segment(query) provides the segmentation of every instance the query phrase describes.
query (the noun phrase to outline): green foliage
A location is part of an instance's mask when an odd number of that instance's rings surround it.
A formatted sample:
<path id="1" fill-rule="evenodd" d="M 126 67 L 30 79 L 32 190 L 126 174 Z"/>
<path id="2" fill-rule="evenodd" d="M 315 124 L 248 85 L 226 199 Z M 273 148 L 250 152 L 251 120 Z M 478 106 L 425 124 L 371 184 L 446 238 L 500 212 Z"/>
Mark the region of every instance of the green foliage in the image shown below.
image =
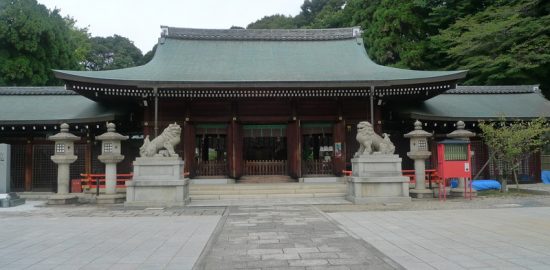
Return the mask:
<path id="1" fill-rule="evenodd" d="M 278 14 L 276 15 L 266 16 L 259 20 L 248 25 L 247 28 L 250 29 L 290 29 L 297 28 L 296 24 L 293 17 Z"/>
<path id="2" fill-rule="evenodd" d="M 393 65 L 402 67 L 417 68 L 423 65 L 417 62 L 420 58 L 418 51 L 422 52 L 426 42 L 426 38 L 427 26 L 424 20 L 429 14 L 429 9 L 424 5 L 423 1 L 382 0 L 379 6 L 374 13 L 372 22 L 365 32 L 368 52 L 374 61 L 388 65 Z"/>
<path id="3" fill-rule="evenodd" d="M 60 83 L 53 75 L 52 69 L 79 69 L 79 64 L 82 60 L 81 56 L 86 52 L 87 48 L 84 40 L 87 35 L 87 30 L 74 28 L 74 20 L 62 18 L 57 10 L 50 11 L 45 6 L 37 4 L 36 0 L 0 0 L 0 85 L 54 85 Z"/>
<path id="4" fill-rule="evenodd" d="M 479 122 L 479 128 L 483 131 L 481 135 L 484 141 L 499 160 L 503 162 L 503 167 L 507 170 L 506 174 L 509 175 L 513 174 L 517 185 L 517 179 L 516 175 L 517 169 L 522 159 L 527 155 L 541 150 L 543 146 L 550 142 L 547 136 L 550 131 L 546 119 L 542 117 L 530 122 L 520 121 L 507 122 L 504 118 L 496 122 Z"/>
<path id="5" fill-rule="evenodd" d="M 151 61 L 155 54 L 157 48 L 157 44 L 155 44 L 153 48 L 148 52 L 144 55 L 139 64 L 139 65 L 143 65 Z"/>
<path id="6" fill-rule="evenodd" d="M 546 95 L 550 97 L 550 77 L 547 73 L 550 69 L 550 2 L 543 0 L 413 0 L 409 1 L 389 0 L 305 0 L 298 15 L 294 17 L 279 15 L 267 16 L 249 25 L 248 28 L 326 28 L 359 26 L 365 31 L 363 36 L 365 45 L 370 57 L 379 64 L 414 69 L 422 69 L 469 70 L 465 84 L 493 85 L 498 84 L 541 84 L 541 88 Z"/>
<path id="7" fill-rule="evenodd" d="M 86 70 L 108 70 L 117 69 L 136 66 L 141 63 L 143 57 L 141 51 L 127 38 L 117 35 L 110 37 L 95 37 L 91 38 L 91 49 L 88 54 L 85 61 L 85 66 Z"/>
<path id="8" fill-rule="evenodd" d="M 470 69 L 465 84 L 514 84 L 543 83 L 543 88 L 548 87 L 548 71 L 550 67 L 550 14 L 539 11 L 543 1 L 537 0 L 522 0 L 518 1 L 500 1 L 482 11 L 459 20 L 436 36 L 430 39 L 444 60 L 441 64 L 450 69 Z M 549 4 L 545 4 L 547 8 Z"/>

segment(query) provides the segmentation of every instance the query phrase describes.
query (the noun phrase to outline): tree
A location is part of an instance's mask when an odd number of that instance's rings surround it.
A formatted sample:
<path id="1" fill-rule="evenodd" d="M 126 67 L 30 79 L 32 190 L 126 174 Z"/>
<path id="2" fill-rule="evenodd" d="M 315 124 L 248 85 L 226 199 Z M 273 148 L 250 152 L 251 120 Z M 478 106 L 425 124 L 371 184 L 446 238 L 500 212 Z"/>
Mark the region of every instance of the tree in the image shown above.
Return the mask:
<path id="1" fill-rule="evenodd" d="M 523 121 L 519 121 L 507 122 L 504 118 L 496 122 L 488 122 L 480 121 L 479 126 L 482 132 L 481 136 L 495 156 L 499 160 L 503 163 L 504 174 L 501 180 L 502 184 L 502 188 L 505 192 L 506 188 L 507 178 L 513 175 L 514 181 L 518 186 L 517 171 L 521 161 L 527 156 L 532 153 L 540 151 L 542 147 L 550 141 L 547 136 L 550 131 L 547 121 L 543 118 L 539 118 L 529 122 Z"/>
<path id="2" fill-rule="evenodd" d="M 80 57 L 86 50 L 86 46 L 81 44 L 87 34 L 87 29 L 78 29 L 74 27 L 74 21 L 69 18 L 65 19 L 60 16 L 58 10 L 49 11 L 44 5 L 37 4 L 36 0 L 0 0 L 0 85 L 55 85 L 60 83 L 53 75 L 52 69 L 79 69 Z"/>
<path id="3" fill-rule="evenodd" d="M 155 44 L 153 48 L 148 52 L 144 55 L 139 64 L 139 65 L 143 65 L 151 61 L 155 54 L 157 48 L 157 44 Z"/>
<path id="4" fill-rule="evenodd" d="M 276 15 L 266 16 L 261 19 L 249 24 L 246 29 L 289 29 L 298 28 L 292 16 L 288 16 L 277 14 Z"/>
<path id="5" fill-rule="evenodd" d="M 110 37 L 95 37 L 91 38 L 91 49 L 86 57 L 85 64 L 86 70 L 91 70 L 95 71 L 102 70 L 110 70 L 131 67 L 141 64 L 143 56 L 140 50 L 127 38 L 117 35 Z"/>
<path id="6" fill-rule="evenodd" d="M 366 43 L 369 54 L 375 62 L 385 65 L 394 65 L 400 67 L 417 68 L 425 65 L 420 62 L 421 58 L 419 54 L 424 51 L 428 29 L 425 20 L 428 16 L 430 10 L 425 6 L 423 1 L 382 0 L 374 13 L 372 22 L 365 31 Z"/>
<path id="7" fill-rule="evenodd" d="M 546 94 L 550 87 L 550 79 L 548 75 L 550 68 L 550 16 L 548 12 L 550 8 L 550 2 L 539 0 L 529 0 L 507 1 L 502 0 L 477 13 L 458 20 L 448 28 L 441 31 L 439 35 L 434 36 L 430 39 L 433 50 L 441 62 L 439 65 L 448 69 L 469 69 L 465 84 L 471 85 L 518 84 L 541 83 L 541 87 Z"/>

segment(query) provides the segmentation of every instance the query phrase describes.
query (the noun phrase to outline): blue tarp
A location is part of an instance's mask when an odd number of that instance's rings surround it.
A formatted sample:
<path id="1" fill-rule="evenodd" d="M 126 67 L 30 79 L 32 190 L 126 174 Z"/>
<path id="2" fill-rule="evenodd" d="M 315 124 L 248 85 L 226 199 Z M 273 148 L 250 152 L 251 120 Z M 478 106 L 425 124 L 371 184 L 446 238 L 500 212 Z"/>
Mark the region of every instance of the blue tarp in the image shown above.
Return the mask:
<path id="1" fill-rule="evenodd" d="M 541 179 L 544 184 L 550 184 L 550 171 L 542 171 L 541 174 Z"/>
<path id="2" fill-rule="evenodd" d="M 499 181 L 495 180 L 474 180 L 472 183 L 472 189 L 477 190 L 475 191 L 490 190 L 499 190 L 501 189 L 501 185 Z"/>

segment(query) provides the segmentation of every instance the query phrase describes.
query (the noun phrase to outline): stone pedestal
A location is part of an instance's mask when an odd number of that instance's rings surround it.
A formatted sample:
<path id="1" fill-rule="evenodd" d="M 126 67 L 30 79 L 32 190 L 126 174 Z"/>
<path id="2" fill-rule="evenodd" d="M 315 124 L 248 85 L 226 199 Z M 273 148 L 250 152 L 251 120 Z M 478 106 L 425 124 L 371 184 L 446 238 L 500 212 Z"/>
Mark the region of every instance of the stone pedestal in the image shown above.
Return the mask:
<path id="1" fill-rule="evenodd" d="M 70 171 L 69 167 L 71 163 L 75 162 L 77 158 L 76 156 L 57 156 L 55 155 L 50 158 L 58 165 L 57 182 L 57 193 L 49 197 L 47 203 L 51 205 L 69 204 L 73 204 L 78 202 L 78 197 L 69 193 Z"/>
<path id="2" fill-rule="evenodd" d="M 132 180 L 126 182 L 127 190 L 125 206 L 165 207 L 176 206 L 183 206 L 189 202 L 189 179 L 183 177 L 184 162 L 178 157 L 141 157 L 134 160 L 134 175 Z"/>
<path id="3" fill-rule="evenodd" d="M 409 157 L 414 160 L 415 176 L 416 181 L 415 188 L 409 191 L 412 198 L 433 198 L 433 194 L 432 190 L 426 188 L 425 177 L 425 159 L 430 155 L 424 155 L 408 153 Z"/>
<path id="4" fill-rule="evenodd" d="M 373 155 L 362 155 L 352 159 L 352 176 L 348 178 L 348 191 L 346 199 L 356 204 L 381 203 L 397 203 L 410 202 L 409 191 L 409 177 L 402 176 L 401 165 L 402 159 L 395 155 L 371 154 Z"/>

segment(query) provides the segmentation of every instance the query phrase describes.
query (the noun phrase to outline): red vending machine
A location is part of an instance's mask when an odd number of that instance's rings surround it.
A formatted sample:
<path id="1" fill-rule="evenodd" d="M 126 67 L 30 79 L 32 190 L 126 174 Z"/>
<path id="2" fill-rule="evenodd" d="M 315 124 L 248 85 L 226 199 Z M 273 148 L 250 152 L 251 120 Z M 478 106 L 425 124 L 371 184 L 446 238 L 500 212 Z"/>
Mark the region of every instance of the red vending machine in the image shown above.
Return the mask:
<path id="1" fill-rule="evenodd" d="M 465 178 L 465 196 L 466 194 L 466 188 L 470 189 L 469 195 L 472 193 L 471 188 L 470 179 L 472 178 L 471 171 L 471 148 L 470 141 L 448 139 L 438 143 L 437 147 L 438 159 L 437 173 L 439 177 L 445 180 L 453 178 Z M 446 184 L 446 181 L 442 182 Z"/>

